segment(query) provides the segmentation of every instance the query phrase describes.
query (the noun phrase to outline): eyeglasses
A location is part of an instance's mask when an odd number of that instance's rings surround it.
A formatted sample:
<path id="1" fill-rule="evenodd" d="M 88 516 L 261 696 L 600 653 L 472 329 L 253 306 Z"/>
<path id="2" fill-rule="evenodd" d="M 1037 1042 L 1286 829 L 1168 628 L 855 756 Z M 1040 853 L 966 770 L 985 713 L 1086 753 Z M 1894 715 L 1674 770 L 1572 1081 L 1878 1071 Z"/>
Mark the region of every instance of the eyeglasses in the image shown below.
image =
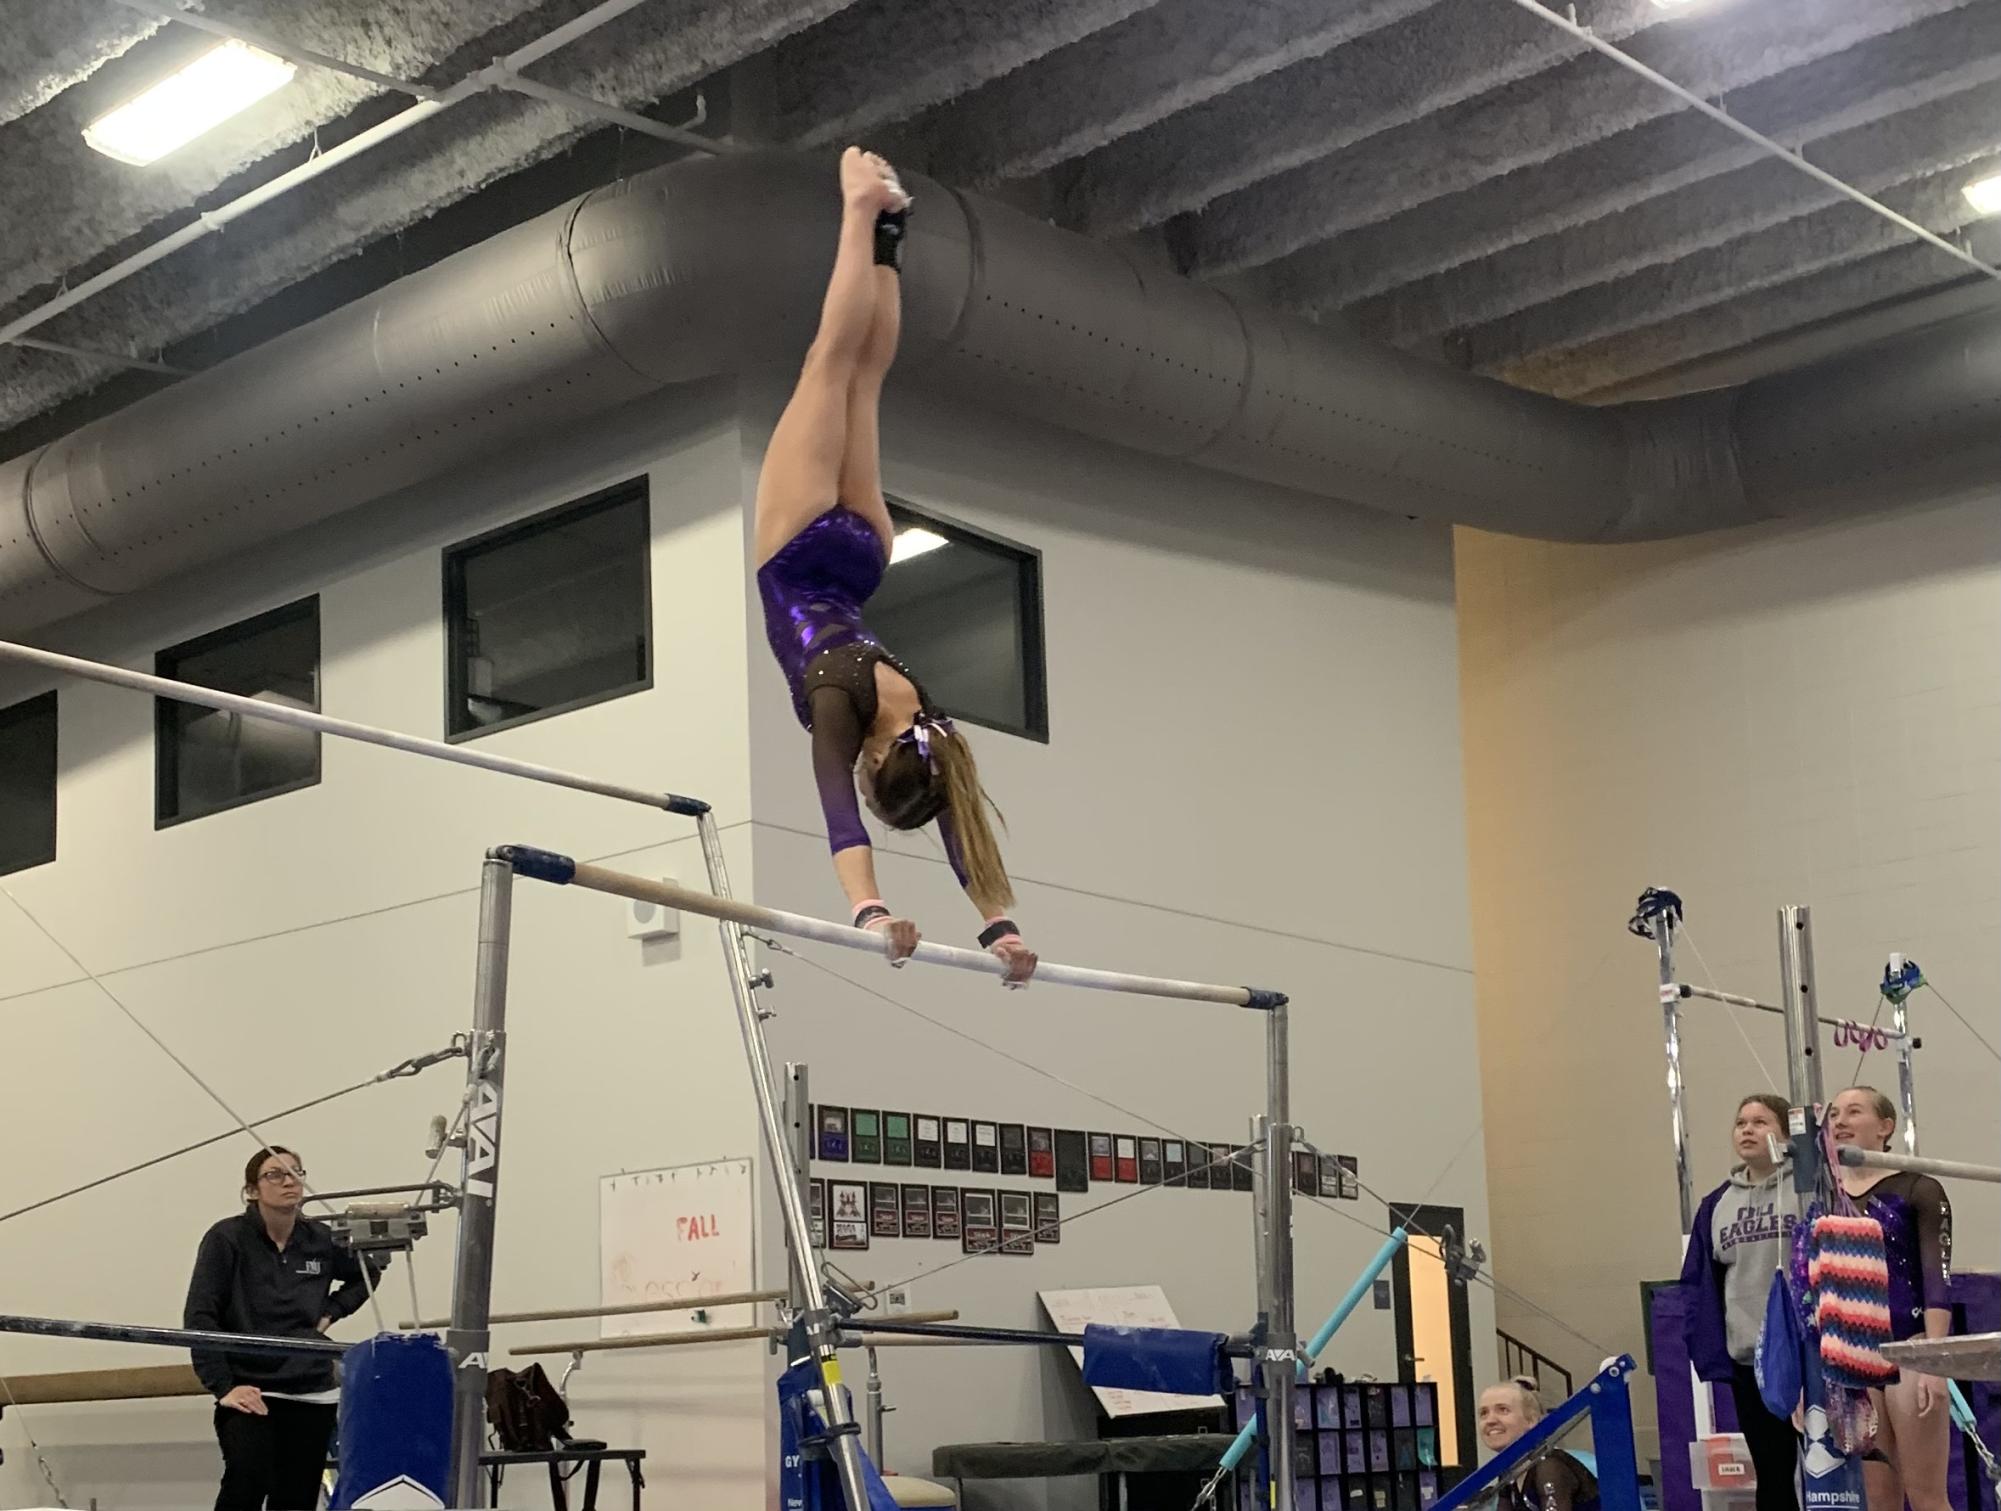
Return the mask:
<path id="1" fill-rule="evenodd" d="M 304 1184 L 306 1173 L 303 1169 L 276 1168 L 260 1173 L 258 1178 L 261 1183 L 276 1185 L 290 1183 Z"/>

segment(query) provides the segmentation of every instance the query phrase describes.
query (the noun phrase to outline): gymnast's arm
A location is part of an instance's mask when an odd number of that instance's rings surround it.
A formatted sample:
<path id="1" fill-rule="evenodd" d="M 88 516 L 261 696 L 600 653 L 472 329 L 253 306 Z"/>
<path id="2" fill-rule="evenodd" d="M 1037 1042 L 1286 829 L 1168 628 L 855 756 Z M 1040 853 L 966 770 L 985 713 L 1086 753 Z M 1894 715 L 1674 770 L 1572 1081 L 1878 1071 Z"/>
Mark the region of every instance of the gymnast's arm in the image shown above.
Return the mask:
<path id="1" fill-rule="evenodd" d="M 1919 1175 L 1914 1181 L 1909 1199 L 1915 1221 L 1922 1302 L 1926 1312 L 1927 1336 L 1944 1337 L 1950 1332 L 1950 1261 L 1952 1220 L 1950 1203 L 1944 1188 L 1931 1176 Z M 1933 1327 L 1933 1313 L 1938 1314 L 1938 1325 Z"/>
<path id="2" fill-rule="evenodd" d="M 1920 1175 L 1913 1181 L 1909 1199 L 1915 1221 L 1924 1333 L 1927 1338 L 1945 1338 L 1951 1335 L 1950 1284 L 1951 1207 L 1945 1189 L 1932 1177 Z M 1935 1403 L 1945 1400 L 1945 1387 L 1936 1379 L 1919 1371 L 1906 1371 L 1916 1379 L 1919 1414 L 1926 1415 Z"/>
<path id="3" fill-rule="evenodd" d="M 980 937 L 982 946 L 1009 967 L 1003 984 L 1019 987 L 1029 980 L 1039 962 L 1036 954 L 1026 944 L 1013 920 L 1002 914 L 989 914 L 973 894 L 956 827 L 949 810 L 939 815 L 938 822 L 941 838 L 954 875 L 986 925 Z"/>
<path id="4" fill-rule="evenodd" d="M 813 766 L 835 870 L 853 918 L 864 906 L 882 906 L 868 832 L 863 823 L 855 783 L 855 766 L 861 751 L 864 732 L 852 698 L 839 688 L 817 688 L 811 697 L 811 741 Z M 886 911 L 865 925 L 889 935 L 892 960 L 909 955 L 917 941 L 916 926 Z"/>

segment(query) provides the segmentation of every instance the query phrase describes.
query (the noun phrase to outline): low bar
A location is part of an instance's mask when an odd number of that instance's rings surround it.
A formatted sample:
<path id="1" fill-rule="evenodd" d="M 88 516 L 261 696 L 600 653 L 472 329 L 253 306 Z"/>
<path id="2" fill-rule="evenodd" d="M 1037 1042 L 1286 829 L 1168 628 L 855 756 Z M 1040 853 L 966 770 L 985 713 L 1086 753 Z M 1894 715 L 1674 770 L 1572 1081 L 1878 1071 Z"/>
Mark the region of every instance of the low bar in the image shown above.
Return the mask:
<path id="1" fill-rule="evenodd" d="M 784 1342 L 789 1330 L 768 1325 L 669 1333 L 644 1334 L 561 1343 L 526 1345 L 510 1349 L 510 1356 L 564 1355 L 649 1348 L 692 1346 L 707 1343 L 751 1341 Z M 896 1320 L 901 1324 L 946 1323 L 958 1320 L 958 1311 L 916 1312 Z M 842 1322 L 839 1329 L 844 1334 L 856 1328 L 874 1328 L 874 1323 Z M 929 1328 L 905 1326 L 899 1332 L 930 1334 Z M 1000 1342 L 1021 1340 L 995 1338 L 984 1341 Z M 851 1340 L 843 1335 L 841 1345 L 849 1347 Z M 967 1341 L 934 1337 L 933 1341 Z"/>
<path id="2" fill-rule="evenodd" d="M 512 845 L 498 848 L 492 854 L 512 865 L 517 874 L 556 885 L 572 885 L 633 900 L 651 902 L 753 929 L 822 942 L 882 957 L 888 942 L 878 933 L 710 894 L 671 883 L 634 876 L 533 847 Z M 1034 981 L 1104 991 L 1219 1004 L 1268 1011 L 1287 1002 L 1283 993 L 1249 987 L 1227 986 L 1128 974 L 1046 962 L 1037 966 Z M 1005 975 L 1006 966 L 989 952 L 921 942 L 911 958 L 915 961 L 997 976 Z"/>
<path id="3" fill-rule="evenodd" d="M 666 1334 L 647 1334 L 515 1347 L 509 1350 L 510 1357 L 563 1355 L 747 1341 L 770 1341 L 775 1333 L 768 1325 Z"/>
<path id="4" fill-rule="evenodd" d="M 843 1333 L 863 1333 L 884 1337 L 906 1337 L 969 1343 L 1069 1347 L 1084 1347 L 1085 1335 L 1051 1331 L 930 1323 L 909 1319 L 884 1320 L 870 1319 L 864 1322 L 847 1321 L 842 1324 Z"/>
<path id="5" fill-rule="evenodd" d="M 147 693 L 151 695 L 396 750 L 642 805 L 693 818 L 708 810 L 706 802 L 669 793 L 650 792 L 464 746 L 457 746 L 289 707 L 0 640 L 0 661 L 16 661 L 57 673 Z"/>
<path id="6" fill-rule="evenodd" d="M 0 1314 L 0 1332 L 192 1349 L 198 1348 L 233 1353 L 267 1353 L 340 1357 L 348 1346 L 323 1338 L 289 1338 L 274 1336 Z"/>
<path id="7" fill-rule="evenodd" d="M 8 1376 L 0 1407 L 204 1396 L 211 1394 L 187 1364 Z"/>
<path id="8" fill-rule="evenodd" d="M 1880 1347 L 1885 1359 L 1896 1365 L 1957 1380 L 2001 1382 L 2001 1333 L 1984 1333 L 1941 1338 L 1916 1337 L 1900 1342 L 1887 1342 Z"/>
<path id="9" fill-rule="evenodd" d="M 489 1317 L 492 1325 L 592 1319 L 684 1310 L 695 1310 L 785 1300 L 786 1292 L 779 1290 L 760 1290 L 703 1297 L 567 1309 L 495 1313 Z M 406 1321 L 398 1325 L 403 1330 L 434 1330 L 448 1325 L 448 1318 L 428 1318 L 414 1323 Z"/>
<path id="10" fill-rule="evenodd" d="M 2001 1184 L 2001 1167 L 1944 1160 L 1843 1146 L 1838 1151 L 1838 1157 L 1843 1165 L 1915 1172 L 1938 1177 Z"/>

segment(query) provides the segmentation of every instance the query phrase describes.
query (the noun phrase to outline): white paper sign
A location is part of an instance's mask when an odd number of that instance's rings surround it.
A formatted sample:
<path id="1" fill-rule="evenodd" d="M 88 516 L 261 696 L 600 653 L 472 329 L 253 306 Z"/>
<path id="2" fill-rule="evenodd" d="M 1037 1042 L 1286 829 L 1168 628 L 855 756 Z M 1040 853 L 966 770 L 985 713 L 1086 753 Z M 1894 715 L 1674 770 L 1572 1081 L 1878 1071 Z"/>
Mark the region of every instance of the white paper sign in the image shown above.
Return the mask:
<path id="1" fill-rule="evenodd" d="M 1172 1328 L 1181 1326 L 1160 1285 L 1041 1291 L 1038 1295 L 1056 1331 L 1081 1333 L 1087 1325 Z M 1094 1386 L 1098 1401 L 1109 1416 L 1121 1417 L 1155 1413 L 1212 1409 L 1224 1404 L 1219 1396 L 1192 1397 Z M 1069 1352 L 1082 1370 L 1083 1349 L 1074 1346 Z"/>
<path id="2" fill-rule="evenodd" d="M 748 1292 L 756 1288 L 753 1239 L 754 1190 L 752 1161 L 739 1159 L 600 1177 L 600 1301 L 605 1307 Z M 692 1308 L 601 1318 L 601 1336 L 610 1337 L 755 1325 L 753 1304 L 705 1310 L 700 1321 Z"/>

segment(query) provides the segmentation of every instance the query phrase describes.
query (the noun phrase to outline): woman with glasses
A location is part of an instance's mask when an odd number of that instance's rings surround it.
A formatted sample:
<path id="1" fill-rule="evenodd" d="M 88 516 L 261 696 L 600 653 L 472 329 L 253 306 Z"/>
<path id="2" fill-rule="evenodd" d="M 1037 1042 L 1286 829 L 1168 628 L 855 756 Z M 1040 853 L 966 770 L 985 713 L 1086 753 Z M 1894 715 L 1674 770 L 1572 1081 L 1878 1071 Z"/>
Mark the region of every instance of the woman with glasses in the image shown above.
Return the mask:
<path id="1" fill-rule="evenodd" d="M 211 1226 L 200 1244 L 183 1314 L 188 1329 L 298 1337 L 317 1337 L 363 1304 L 380 1271 L 337 1244 L 327 1226 L 301 1214 L 306 1174 L 293 1150 L 274 1146 L 257 1151 L 244 1168 L 241 1213 Z M 199 1349 L 192 1352 L 196 1375 L 217 1400 L 214 1425 L 225 1462 L 216 1511 L 312 1511 L 316 1507 L 338 1403 L 332 1359 L 322 1355 L 235 1354 Z"/>

